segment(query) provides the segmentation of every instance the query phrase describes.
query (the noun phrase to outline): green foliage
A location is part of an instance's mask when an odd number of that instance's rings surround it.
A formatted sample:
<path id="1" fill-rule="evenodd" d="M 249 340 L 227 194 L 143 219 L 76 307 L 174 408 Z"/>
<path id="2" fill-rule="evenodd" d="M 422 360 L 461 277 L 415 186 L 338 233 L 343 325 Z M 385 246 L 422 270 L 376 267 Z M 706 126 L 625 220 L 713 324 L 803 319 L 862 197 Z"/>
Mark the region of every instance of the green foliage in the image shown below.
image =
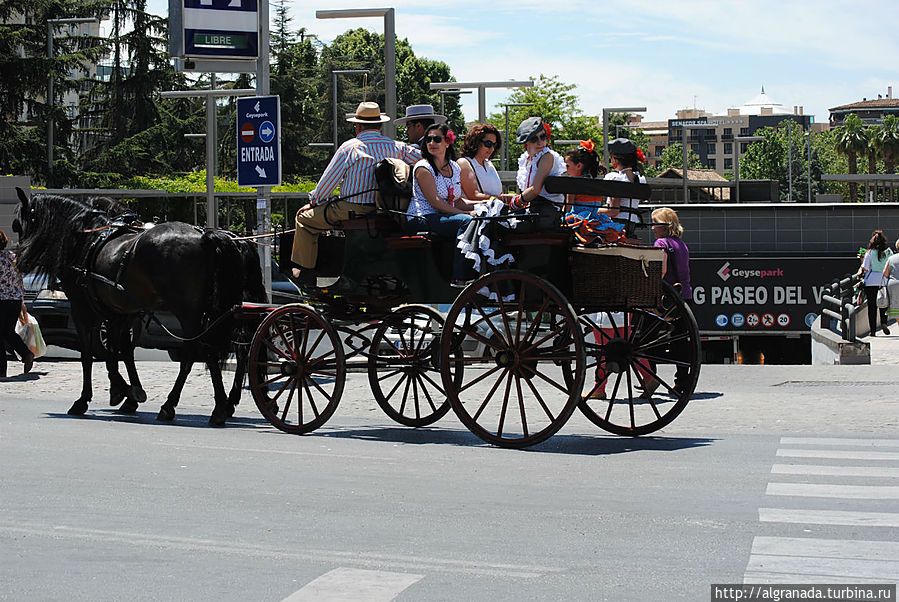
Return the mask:
<path id="1" fill-rule="evenodd" d="M 683 169 L 683 149 L 681 143 L 673 143 L 664 149 L 661 158 L 661 165 L 660 170 L 663 171 L 672 167 L 679 169 Z M 692 149 L 688 149 L 688 169 L 704 169 L 699 157 Z"/>
<path id="2" fill-rule="evenodd" d="M 899 163 L 899 118 L 895 115 L 885 115 L 882 125 L 875 127 L 869 140 L 873 146 L 883 159 L 885 173 L 894 173 L 897 161 Z"/>

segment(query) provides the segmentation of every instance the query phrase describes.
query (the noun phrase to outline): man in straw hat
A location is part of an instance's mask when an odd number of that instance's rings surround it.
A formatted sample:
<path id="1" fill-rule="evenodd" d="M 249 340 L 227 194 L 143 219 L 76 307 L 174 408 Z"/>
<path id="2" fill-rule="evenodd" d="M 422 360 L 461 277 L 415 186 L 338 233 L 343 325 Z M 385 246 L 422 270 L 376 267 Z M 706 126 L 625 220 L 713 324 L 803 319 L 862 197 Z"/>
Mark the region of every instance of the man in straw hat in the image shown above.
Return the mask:
<path id="1" fill-rule="evenodd" d="M 309 195 L 309 203 L 298 210 L 291 259 L 300 268 L 292 268 L 293 275 L 301 284 L 314 286 L 316 282 L 314 270 L 318 254 L 318 237 L 324 232 L 333 229 L 336 222 L 349 219 L 351 214 L 360 216 L 374 211 L 377 187 L 375 176 L 375 168 L 380 161 L 386 158 L 398 158 L 411 165 L 421 159 L 420 151 L 407 144 L 390 139 L 381 133 L 381 126 L 391 119 L 382 113 L 378 104 L 374 102 L 362 102 L 358 106 L 354 115 L 346 119 L 355 125 L 355 137 L 343 143 L 332 158 L 316 187 Z M 341 197 L 330 200 L 331 195 L 339 185 Z"/>
<path id="2" fill-rule="evenodd" d="M 409 105 L 406 109 L 406 116 L 395 120 L 395 125 L 404 125 L 406 128 L 407 139 L 411 145 L 417 148 L 421 148 L 422 139 L 429 126 L 433 124 L 444 124 L 448 119 L 443 115 L 435 114 L 433 106 L 429 104 L 422 104 L 418 105 Z"/>

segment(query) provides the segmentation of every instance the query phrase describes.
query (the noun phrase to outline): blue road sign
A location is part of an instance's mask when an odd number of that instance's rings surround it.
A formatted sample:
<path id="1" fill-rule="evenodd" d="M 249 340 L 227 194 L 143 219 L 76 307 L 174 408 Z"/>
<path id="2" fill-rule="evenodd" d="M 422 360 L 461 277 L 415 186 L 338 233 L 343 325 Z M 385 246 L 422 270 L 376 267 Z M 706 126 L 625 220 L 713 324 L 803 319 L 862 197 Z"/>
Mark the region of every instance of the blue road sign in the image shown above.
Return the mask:
<path id="1" fill-rule="evenodd" d="M 280 114 L 280 102 L 278 96 L 237 98 L 237 169 L 239 186 L 273 186 L 281 183 Z"/>
<path id="2" fill-rule="evenodd" d="M 254 59 L 259 57 L 259 35 L 258 0 L 182 0 L 183 12 L 182 16 L 184 53 L 184 57 L 213 57 L 225 59 Z"/>

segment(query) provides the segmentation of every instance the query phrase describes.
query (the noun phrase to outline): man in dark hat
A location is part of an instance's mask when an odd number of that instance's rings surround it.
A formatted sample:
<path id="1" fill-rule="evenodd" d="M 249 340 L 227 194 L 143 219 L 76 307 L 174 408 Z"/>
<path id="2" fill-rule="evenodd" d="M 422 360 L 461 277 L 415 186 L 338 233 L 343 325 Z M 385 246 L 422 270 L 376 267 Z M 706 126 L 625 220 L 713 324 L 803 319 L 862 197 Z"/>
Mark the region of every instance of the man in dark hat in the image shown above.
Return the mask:
<path id="1" fill-rule="evenodd" d="M 444 115 L 436 114 L 432 105 L 428 104 L 422 104 L 418 105 L 411 105 L 406 108 L 406 116 L 395 120 L 395 125 L 404 125 L 406 128 L 407 139 L 411 145 L 417 148 L 421 148 L 422 139 L 427 129 L 433 124 L 443 124 L 448 120 Z"/>
<path id="2" fill-rule="evenodd" d="M 322 233 L 332 229 L 334 223 L 348 219 L 352 213 L 358 217 L 374 211 L 377 187 L 375 176 L 375 168 L 380 161 L 386 158 L 397 158 L 411 165 L 421 159 L 421 152 L 412 146 L 392 140 L 381 133 L 381 127 L 391 119 L 382 113 L 378 104 L 373 102 L 362 102 L 347 121 L 355 124 L 356 136 L 342 144 L 332 158 L 316 187 L 309 195 L 309 202 L 298 211 L 291 258 L 299 267 L 292 268 L 292 275 L 303 285 L 316 285 L 314 270 L 318 255 L 318 238 Z M 331 199 L 331 194 L 340 186 L 340 198 Z"/>

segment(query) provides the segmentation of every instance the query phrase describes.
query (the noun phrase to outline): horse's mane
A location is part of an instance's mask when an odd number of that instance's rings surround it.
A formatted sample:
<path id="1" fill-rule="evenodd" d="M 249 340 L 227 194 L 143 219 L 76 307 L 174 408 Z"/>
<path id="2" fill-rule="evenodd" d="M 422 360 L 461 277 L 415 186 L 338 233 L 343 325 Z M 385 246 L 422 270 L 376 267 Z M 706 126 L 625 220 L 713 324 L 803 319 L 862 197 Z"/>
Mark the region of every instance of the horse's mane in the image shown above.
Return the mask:
<path id="1" fill-rule="evenodd" d="M 107 225 L 111 222 L 106 214 L 99 211 L 89 204 L 72 198 L 55 195 L 37 195 L 31 198 L 24 213 L 22 204 L 17 209 L 17 216 L 23 229 L 17 265 L 22 273 L 34 272 L 46 276 L 53 282 L 63 274 L 65 269 L 73 265 L 78 259 L 78 255 L 86 242 L 96 235 L 85 231 Z"/>

